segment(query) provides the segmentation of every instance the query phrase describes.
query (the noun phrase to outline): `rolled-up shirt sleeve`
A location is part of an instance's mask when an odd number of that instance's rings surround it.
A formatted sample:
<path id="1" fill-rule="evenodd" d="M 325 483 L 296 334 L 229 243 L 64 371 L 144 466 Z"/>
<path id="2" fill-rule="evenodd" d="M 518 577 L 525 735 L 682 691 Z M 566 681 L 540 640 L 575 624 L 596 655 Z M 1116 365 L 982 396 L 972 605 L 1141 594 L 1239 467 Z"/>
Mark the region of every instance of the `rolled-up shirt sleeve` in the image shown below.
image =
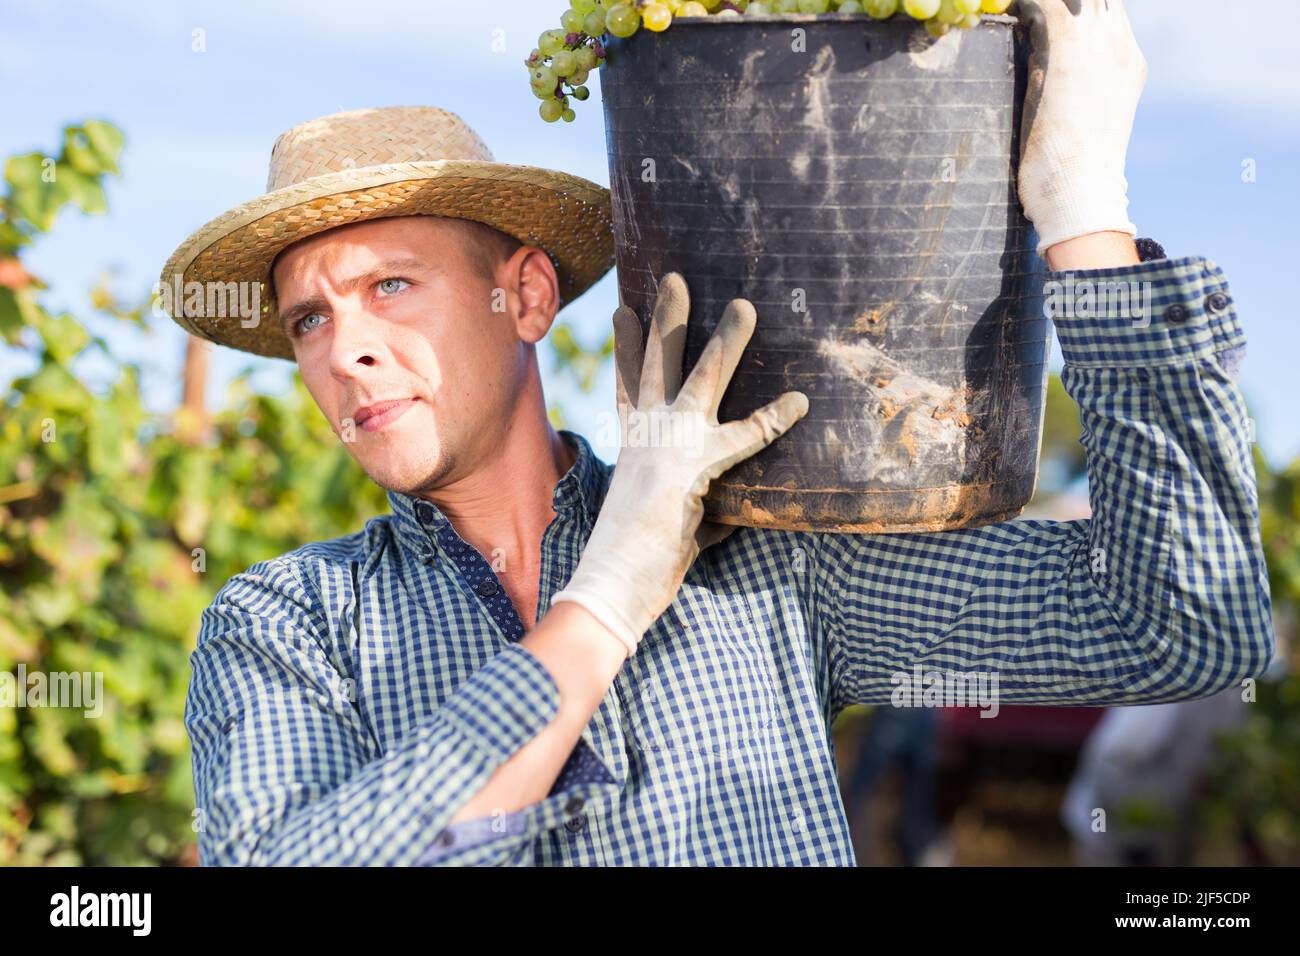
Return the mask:
<path id="1" fill-rule="evenodd" d="M 509 645 L 467 679 L 398 744 L 381 753 L 357 709 L 347 682 L 324 650 L 324 625 L 294 564 L 284 560 L 257 565 L 227 583 L 202 618 L 184 717 L 192 745 L 200 861 L 205 865 L 416 865 L 436 849 L 442 862 L 492 864 L 525 863 L 537 834 L 563 823 L 574 800 L 617 788 L 607 783 L 585 783 L 524 809 L 499 839 L 462 848 L 440 837 L 454 816 L 498 768 L 556 717 L 560 693 L 548 670 L 523 645 Z"/>
<path id="2" fill-rule="evenodd" d="M 1080 408 L 1092 517 L 1075 521 L 1015 520 L 991 526 L 932 534 L 808 536 L 815 560 L 815 607 L 828 640 L 832 683 L 842 703 L 889 701 L 896 675 L 916 668 L 996 672 L 1002 703 L 1127 704 L 1202 698 L 1263 672 L 1276 649 L 1268 584 L 1261 546 L 1251 424 L 1235 376 L 1246 344 L 1223 270 L 1206 258 L 1188 257 L 1119 268 L 1048 274 L 1048 293 L 1065 363 L 1061 381 Z"/>

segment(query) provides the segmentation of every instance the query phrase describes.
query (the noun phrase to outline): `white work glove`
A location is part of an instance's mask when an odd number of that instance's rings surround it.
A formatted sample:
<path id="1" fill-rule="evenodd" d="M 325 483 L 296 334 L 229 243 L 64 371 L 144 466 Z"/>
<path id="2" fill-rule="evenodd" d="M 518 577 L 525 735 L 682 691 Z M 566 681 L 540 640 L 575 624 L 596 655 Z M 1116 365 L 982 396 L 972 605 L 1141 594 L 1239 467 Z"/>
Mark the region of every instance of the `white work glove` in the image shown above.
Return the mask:
<path id="1" fill-rule="evenodd" d="M 1136 110 L 1147 77 L 1147 65 L 1134 36 L 1122 0 L 1019 0 L 1018 12 L 1030 25 L 1033 48 L 1022 130 L 1019 194 L 1026 217 L 1032 221 L 1040 237 L 1037 252 L 1042 256 L 1051 245 L 1092 233 L 1112 231 L 1136 235 L 1138 229 L 1129 221 L 1125 161 Z"/>
<path id="2" fill-rule="evenodd" d="M 607 495 L 573 576 L 551 602 L 571 601 L 582 605 L 624 644 L 630 657 L 648 629 L 673 601 L 690 566 L 702 548 L 724 538 L 731 529 L 703 522 L 703 498 L 712 479 L 775 441 L 808 411 L 806 395 L 790 391 L 739 421 L 719 425 L 716 412 L 757 321 L 752 304 L 743 298 L 731 301 L 685 385 L 681 377 L 689 298 L 684 278 L 673 272 L 660 282 L 643 363 L 640 324 L 634 311 L 621 306 L 614 316 L 620 418 L 623 426 L 622 445 Z"/>

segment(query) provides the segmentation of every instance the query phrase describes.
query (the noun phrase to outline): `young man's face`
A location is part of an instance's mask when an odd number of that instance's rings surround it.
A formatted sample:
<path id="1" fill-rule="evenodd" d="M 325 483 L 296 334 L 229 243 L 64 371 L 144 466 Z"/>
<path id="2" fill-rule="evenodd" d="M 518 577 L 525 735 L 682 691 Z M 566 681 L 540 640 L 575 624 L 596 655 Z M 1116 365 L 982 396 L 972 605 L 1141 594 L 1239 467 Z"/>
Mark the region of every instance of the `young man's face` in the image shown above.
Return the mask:
<path id="1" fill-rule="evenodd" d="M 277 300 L 306 386 L 345 446 L 374 481 L 386 489 L 407 493 L 433 490 L 469 470 L 498 444 L 526 378 L 531 351 L 521 335 L 518 298 L 494 290 L 518 280 L 517 261 L 527 250 L 493 257 L 464 224 L 426 215 L 375 220 L 333 229 L 295 244 L 279 256 L 273 271 Z"/>

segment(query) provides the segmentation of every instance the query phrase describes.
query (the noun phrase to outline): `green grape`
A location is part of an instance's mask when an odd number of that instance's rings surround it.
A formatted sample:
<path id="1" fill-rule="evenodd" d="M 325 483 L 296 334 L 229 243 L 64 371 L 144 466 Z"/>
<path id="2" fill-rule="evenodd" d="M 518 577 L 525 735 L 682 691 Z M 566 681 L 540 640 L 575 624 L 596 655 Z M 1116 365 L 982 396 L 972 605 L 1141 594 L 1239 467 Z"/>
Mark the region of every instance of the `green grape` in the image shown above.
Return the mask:
<path id="1" fill-rule="evenodd" d="M 663 2 L 648 2 L 641 9 L 641 14 L 645 27 L 654 32 L 662 32 L 670 25 L 673 17 L 672 12 L 668 5 Z"/>
<path id="2" fill-rule="evenodd" d="M 609 33 L 616 37 L 624 38 L 633 35 L 640 26 L 640 16 L 634 8 L 628 3 L 622 3 L 610 9 L 606 16 L 606 27 Z"/>
<path id="3" fill-rule="evenodd" d="M 665 31 L 676 17 L 729 17 L 792 14 L 818 15 L 830 12 L 850 14 L 865 13 L 877 20 L 887 20 L 901 12 L 922 23 L 933 37 L 944 37 L 952 28 L 971 29 L 981 24 L 982 14 L 1005 14 L 1013 0 L 727 0 L 673 0 L 569 0 L 569 8 L 560 16 L 562 29 L 544 31 L 524 64 L 529 68 L 531 90 L 542 102 L 538 110 L 543 120 L 573 122 L 576 114 L 569 101 L 586 102 L 592 93 L 586 84 L 591 72 L 605 63 L 597 52 L 606 33 L 621 38 L 633 36 L 642 25 L 655 33 Z M 580 34 L 586 34 L 569 48 L 568 37 Z"/>
<path id="4" fill-rule="evenodd" d="M 552 57 L 551 66 L 552 71 L 559 77 L 566 77 L 574 73 L 577 68 L 576 57 L 572 52 L 565 50 L 558 52 Z"/>
<path id="5" fill-rule="evenodd" d="M 536 89 L 553 91 L 558 81 L 558 76 L 551 67 L 541 66 L 532 71 L 530 75 L 530 83 Z"/>
<path id="6" fill-rule="evenodd" d="M 955 7 L 955 0 L 941 0 L 940 9 L 936 15 L 938 19 L 949 26 L 956 25 L 965 15 Z"/>
<path id="7" fill-rule="evenodd" d="M 544 56 L 549 57 L 563 49 L 565 41 L 565 34 L 558 30 L 546 30 L 539 36 L 537 47 Z"/>

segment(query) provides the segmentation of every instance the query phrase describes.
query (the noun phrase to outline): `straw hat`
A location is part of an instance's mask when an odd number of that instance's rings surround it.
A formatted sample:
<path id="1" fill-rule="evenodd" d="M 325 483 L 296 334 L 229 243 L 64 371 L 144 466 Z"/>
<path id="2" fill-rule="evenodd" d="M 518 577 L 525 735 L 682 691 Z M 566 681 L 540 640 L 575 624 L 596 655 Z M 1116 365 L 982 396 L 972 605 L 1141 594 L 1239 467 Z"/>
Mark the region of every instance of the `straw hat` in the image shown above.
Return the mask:
<path id="1" fill-rule="evenodd" d="M 256 283 L 261 320 L 203 314 L 216 311 L 197 304 L 202 296 L 172 296 L 164 305 L 178 324 L 196 336 L 257 354 L 292 359 L 292 346 L 282 330 L 270 279 L 270 267 L 277 254 L 293 243 L 336 226 L 384 217 L 426 214 L 475 220 L 546 251 L 557 268 L 562 306 L 579 296 L 611 268 L 614 250 L 608 190 L 582 178 L 535 167 L 497 163 L 476 133 L 457 115 L 431 107 L 394 107 L 343 112 L 303 123 L 280 135 L 272 150 L 266 194 L 238 206 L 194 232 L 170 257 L 161 275 L 163 289 L 218 288 L 209 283 Z"/>

